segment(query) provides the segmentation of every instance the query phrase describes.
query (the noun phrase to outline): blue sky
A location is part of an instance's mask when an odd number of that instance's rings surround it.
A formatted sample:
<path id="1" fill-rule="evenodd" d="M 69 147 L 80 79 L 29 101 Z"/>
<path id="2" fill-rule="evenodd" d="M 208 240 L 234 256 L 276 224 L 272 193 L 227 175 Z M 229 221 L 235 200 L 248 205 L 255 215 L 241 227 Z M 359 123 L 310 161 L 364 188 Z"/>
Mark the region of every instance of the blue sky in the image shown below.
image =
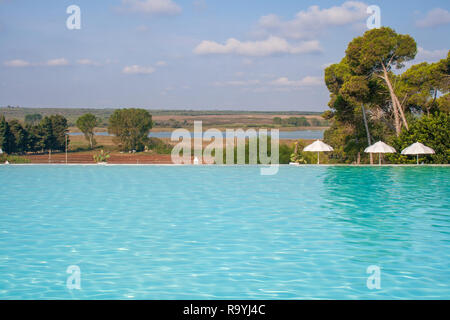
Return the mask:
<path id="1" fill-rule="evenodd" d="M 449 48 L 450 20 L 450 5 L 448 1 L 387 1 L 365 2 L 360 1 L 222 0 L 124 0 L 106 1 L 78 0 L 64 1 L 0 0 L 0 106 L 10 105 L 28 107 L 132 107 L 210 110 L 276 110 L 322 111 L 326 109 L 329 95 L 323 82 L 323 70 L 326 65 L 340 61 L 349 41 L 366 31 L 366 5 L 378 5 L 381 10 L 381 25 L 393 27 L 398 33 L 408 33 L 416 39 L 419 49 L 416 61 L 436 61 L 445 56 Z M 68 30 L 66 7 L 77 4 L 81 10 L 81 30 Z"/>

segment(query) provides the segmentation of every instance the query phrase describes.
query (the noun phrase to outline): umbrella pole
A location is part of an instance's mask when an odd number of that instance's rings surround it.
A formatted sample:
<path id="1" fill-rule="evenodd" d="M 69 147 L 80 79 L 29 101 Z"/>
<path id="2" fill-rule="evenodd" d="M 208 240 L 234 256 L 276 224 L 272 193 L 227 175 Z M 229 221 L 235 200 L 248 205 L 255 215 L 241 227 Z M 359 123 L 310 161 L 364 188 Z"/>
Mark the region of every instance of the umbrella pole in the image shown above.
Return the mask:
<path id="1" fill-rule="evenodd" d="M 320 164 L 319 158 L 320 156 L 320 152 L 319 151 L 317 152 L 318 156 L 317 164 Z"/>
<path id="2" fill-rule="evenodd" d="M 379 165 L 381 165 L 381 153 L 379 153 Z"/>
<path id="3" fill-rule="evenodd" d="M 416 157 L 417 155 L 417 166 L 419 163 L 418 157 L 419 158 L 417 153 Z"/>

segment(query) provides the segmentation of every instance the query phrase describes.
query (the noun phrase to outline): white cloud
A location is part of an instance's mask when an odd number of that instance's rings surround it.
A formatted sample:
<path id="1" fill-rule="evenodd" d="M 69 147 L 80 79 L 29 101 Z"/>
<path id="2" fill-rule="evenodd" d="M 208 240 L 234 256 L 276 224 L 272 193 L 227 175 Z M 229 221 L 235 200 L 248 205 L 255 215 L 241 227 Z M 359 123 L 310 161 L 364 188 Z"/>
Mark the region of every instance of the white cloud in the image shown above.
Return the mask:
<path id="1" fill-rule="evenodd" d="M 282 87 L 297 87 L 314 86 L 318 86 L 323 84 L 323 79 L 319 77 L 307 76 L 299 80 L 290 80 L 286 77 L 281 77 L 271 82 L 272 85 Z"/>
<path id="2" fill-rule="evenodd" d="M 54 66 L 65 66 L 69 64 L 68 60 L 64 58 L 59 58 L 57 59 L 52 59 L 45 62 L 44 65 L 47 66 L 53 67 Z"/>
<path id="3" fill-rule="evenodd" d="M 181 7 L 171 0 L 122 0 L 122 10 L 133 12 L 149 14 L 154 15 L 173 15 L 181 13 L 182 10 Z"/>
<path id="4" fill-rule="evenodd" d="M 316 5 L 311 6 L 307 9 L 298 12 L 292 20 L 285 20 L 274 14 L 263 16 L 259 19 L 256 31 L 250 33 L 266 40 L 252 41 L 241 41 L 234 38 L 230 38 L 224 43 L 204 40 L 194 49 L 194 53 L 199 54 L 235 54 L 249 56 L 265 56 L 282 53 L 297 54 L 315 52 L 321 51 L 320 45 L 316 37 L 327 28 L 348 25 L 361 25 L 368 16 L 366 3 L 358 1 L 347 1 L 341 5 L 322 9 Z M 298 43 L 290 43 L 285 39 L 309 39 L 311 40 Z"/>
<path id="5" fill-rule="evenodd" d="M 366 3 L 355 1 L 347 1 L 341 5 L 323 9 L 316 5 L 311 6 L 306 10 L 298 12 L 293 20 L 284 21 L 276 15 L 272 14 L 261 17 L 258 24 L 259 34 L 274 34 L 283 37 L 297 39 L 313 38 L 314 37 L 328 27 L 342 26 L 352 24 L 359 23 L 368 17 Z"/>
<path id="6" fill-rule="evenodd" d="M 5 60 L 4 65 L 8 67 L 26 67 L 31 65 L 31 63 L 30 62 L 19 59 L 14 59 L 16 60 L 12 60 L 6 61 Z"/>
<path id="7" fill-rule="evenodd" d="M 76 61 L 78 62 L 77 63 L 81 65 L 94 66 L 100 66 L 101 64 L 92 60 L 88 59 L 80 59 Z"/>
<path id="8" fill-rule="evenodd" d="M 444 9 L 438 8 L 434 8 L 427 13 L 425 17 L 415 22 L 418 27 L 431 27 L 441 25 L 449 24 L 450 22 L 450 12 Z"/>
<path id="9" fill-rule="evenodd" d="M 156 66 L 161 67 L 167 66 L 167 62 L 165 61 L 158 61 L 157 63 L 156 61 Z"/>
<path id="10" fill-rule="evenodd" d="M 315 40 L 302 42 L 298 44 L 294 45 L 289 44 L 285 39 L 277 37 L 271 36 L 265 40 L 259 41 L 248 41 L 242 42 L 233 38 L 228 39 L 224 45 L 213 41 L 203 41 L 194 49 L 194 53 L 199 54 L 235 54 L 247 56 L 265 56 L 283 53 L 296 54 L 317 52 L 322 51 L 319 42 Z"/>
<path id="11" fill-rule="evenodd" d="M 125 74 L 150 74 L 154 72 L 156 70 L 152 67 L 147 67 L 136 65 L 130 65 L 132 66 L 127 66 L 121 71 Z"/>
<path id="12" fill-rule="evenodd" d="M 19 67 L 40 66 L 46 66 L 50 67 L 61 66 L 65 66 L 69 64 L 68 60 L 64 58 L 60 58 L 56 59 L 52 59 L 45 62 L 39 63 L 32 63 L 24 60 L 18 59 L 8 61 L 4 62 L 4 65 L 10 67 Z"/>

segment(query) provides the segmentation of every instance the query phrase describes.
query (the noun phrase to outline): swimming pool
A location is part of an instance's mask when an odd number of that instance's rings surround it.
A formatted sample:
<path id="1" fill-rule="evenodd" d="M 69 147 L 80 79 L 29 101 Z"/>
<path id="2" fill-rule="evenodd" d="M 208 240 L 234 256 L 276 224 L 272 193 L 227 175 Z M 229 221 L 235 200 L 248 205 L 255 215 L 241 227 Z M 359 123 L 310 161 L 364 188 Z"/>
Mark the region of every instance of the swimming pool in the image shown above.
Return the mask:
<path id="1" fill-rule="evenodd" d="M 311 166 L 303 167 L 281 166 L 278 175 L 261 176 L 258 166 L 95 166 L 34 165 L 30 166 L 0 166 L 0 299 L 357 299 L 408 298 L 413 299 L 450 298 L 450 167 L 355 167 Z M 66 288 L 67 268 L 70 264 L 80 267 L 81 290 Z M 366 283 L 369 276 L 367 269 L 371 265 L 380 266 L 381 289 L 368 289 Z"/>

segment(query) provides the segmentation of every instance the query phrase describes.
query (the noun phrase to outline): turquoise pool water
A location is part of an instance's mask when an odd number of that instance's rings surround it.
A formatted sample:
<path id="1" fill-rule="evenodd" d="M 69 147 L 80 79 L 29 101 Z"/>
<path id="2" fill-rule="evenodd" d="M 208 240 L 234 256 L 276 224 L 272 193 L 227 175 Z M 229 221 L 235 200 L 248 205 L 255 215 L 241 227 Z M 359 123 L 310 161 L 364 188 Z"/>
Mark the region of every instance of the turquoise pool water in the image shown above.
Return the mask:
<path id="1" fill-rule="evenodd" d="M 261 176 L 257 166 L 218 167 L 214 166 L 44 166 L 0 166 L 0 299 L 7 299 L 333 299 L 375 299 L 390 298 L 413 299 L 450 298 L 450 167 L 281 167 L 277 176 Z M 66 270 L 69 265 L 78 265 L 81 271 L 81 290 L 66 288 L 66 281 L 69 275 Z M 381 289 L 368 289 L 366 269 L 372 264 L 381 268 Z"/>

